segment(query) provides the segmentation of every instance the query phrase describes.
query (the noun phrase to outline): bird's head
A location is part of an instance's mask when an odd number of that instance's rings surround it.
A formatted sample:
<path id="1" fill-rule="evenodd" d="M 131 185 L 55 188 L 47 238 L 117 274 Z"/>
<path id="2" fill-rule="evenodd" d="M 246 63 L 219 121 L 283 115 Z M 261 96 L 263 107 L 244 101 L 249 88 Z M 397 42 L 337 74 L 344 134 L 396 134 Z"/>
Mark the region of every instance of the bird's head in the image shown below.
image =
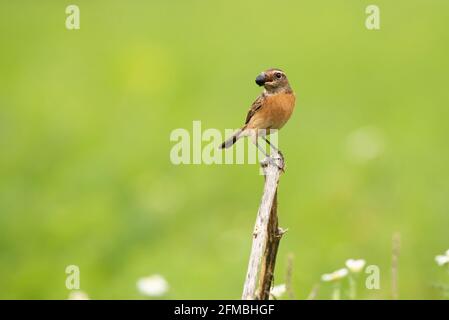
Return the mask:
<path id="1" fill-rule="evenodd" d="M 291 90 L 288 80 L 285 74 L 282 70 L 273 68 L 267 70 L 263 72 L 257 76 L 255 82 L 260 86 L 264 86 L 265 90 L 269 93 L 274 93 L 286 90 Z"/>

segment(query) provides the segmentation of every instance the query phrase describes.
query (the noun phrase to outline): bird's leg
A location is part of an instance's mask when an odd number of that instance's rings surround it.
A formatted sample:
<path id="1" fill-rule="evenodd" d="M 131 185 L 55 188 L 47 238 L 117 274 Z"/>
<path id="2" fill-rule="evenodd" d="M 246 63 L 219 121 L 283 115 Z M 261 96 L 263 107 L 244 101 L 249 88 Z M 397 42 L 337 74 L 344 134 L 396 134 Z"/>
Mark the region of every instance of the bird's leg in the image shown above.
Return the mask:
<path id="1" fill-rule="evenodd" d="M 268 155 L 263 151 L 262 151 L 267 157 L 271 163 L 275 164 L 283 173 L 285 165 L 284 162 L 284 158 L 282 154 L 279 149 L 278 149 L 265 137 L 261 137 L 270 145 L 271 149 L 272 149 L 275 151 L 276 155 L 275 157 L 270 156 L 272 155 Z M 257 142 L 257 146 L 259 147 L 258 144 Z"/>
<path id="2" fill-rule="evenodd" d="M 253 142 L 260 151 L 264 154 L 266 158 L 261 161 L 262 166 L 266 166 L 269 163 L 276 165 L 280 170 L 284 172 L 284 160 L 282 155 L 279 150 L 275 148 L 275 149 L 277 153 L 280 157 L 278 158 L 274 158 L 270 156 L 272 155 L 267 154 L 265 150 L 259 145 L 258 140 L 259 136 L 256 130 L 256 134 L 252 137 Z M 264 137 L 265 141 L 267 140 Z M 271 143 L 270 144 L 272 147 Z"/>
<path id="3" fill-rule="evenodd" d="M 262 138 L 270 145 L 271 149 L 273 149 L 275 153 L 277 153 L 280 157 L 281 160 L 284 161 L 284 157 L 281 151 L 277 148 L 265 137 Z"/>
<path id="4" fill-rule="evenodd" d="M 258 141 L 258 137 L 256 134 L 255 143 L 256 147 L 267 157 L 268 157 L 269 159 L 270 155 L 266 153 L 264 149 L 259 145 Z"/>
<path id="5" fill-rule="evenodd" d="M 263 137 L 264 140 L 270 145 L 271 149 L 275 151 L 277 153 L 282 156 L 282 154 L 279 149 L 274 146 L 266 137 Z"/>
<path id="6" fill-rule="evenodd" d="M 266 153 L 266 151 L 259 145 L 258 140 L 259 135 L 258 134 L 256 130 L 255 133 L 255 134 L 251 136 L 251 140 L 256 147 L 264 154 L 265 158 L 260 162 L 263 167 L 265 167 L 271 159 L 270 155 Z"/>

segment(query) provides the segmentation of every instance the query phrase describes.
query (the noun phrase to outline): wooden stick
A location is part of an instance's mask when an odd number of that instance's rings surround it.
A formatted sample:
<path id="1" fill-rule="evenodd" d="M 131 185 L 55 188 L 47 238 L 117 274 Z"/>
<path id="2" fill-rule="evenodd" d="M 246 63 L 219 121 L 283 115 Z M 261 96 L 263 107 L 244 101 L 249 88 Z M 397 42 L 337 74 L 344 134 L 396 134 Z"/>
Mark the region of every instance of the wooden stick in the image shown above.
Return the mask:
<path id="1" fill-rule="evenodd" d="M 264 173 L 265 181 L 263 194 L 257 216 L 253 234 L 253 241 L 243 293 L 242 299 L 247 300 L 264 300 L 269 299 L 271 286 L 272 286 L 276 259 L 280 239 L 285 231 L 278 227 L 277 206 L 277 189 L 281 171 L 284 166 L 283 158 L 266 158 L 262 163 L 262 169 Z"/>

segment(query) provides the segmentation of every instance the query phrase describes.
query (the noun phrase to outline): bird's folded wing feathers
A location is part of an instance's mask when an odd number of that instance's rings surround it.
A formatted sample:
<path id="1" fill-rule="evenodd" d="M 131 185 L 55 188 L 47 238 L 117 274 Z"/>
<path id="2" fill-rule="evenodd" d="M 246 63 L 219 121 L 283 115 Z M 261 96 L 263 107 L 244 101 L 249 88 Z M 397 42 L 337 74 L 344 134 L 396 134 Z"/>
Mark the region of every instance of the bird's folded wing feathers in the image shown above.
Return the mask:
<path id="1" fill-rule="evenodd" d="M 258 110 L 263 106 L 264 96 L 262 95 L 260 95 L 253 103 L 251 107 L 248 112 L 245 123 L 245 125 L 248 124 L 251 119 Z"/>

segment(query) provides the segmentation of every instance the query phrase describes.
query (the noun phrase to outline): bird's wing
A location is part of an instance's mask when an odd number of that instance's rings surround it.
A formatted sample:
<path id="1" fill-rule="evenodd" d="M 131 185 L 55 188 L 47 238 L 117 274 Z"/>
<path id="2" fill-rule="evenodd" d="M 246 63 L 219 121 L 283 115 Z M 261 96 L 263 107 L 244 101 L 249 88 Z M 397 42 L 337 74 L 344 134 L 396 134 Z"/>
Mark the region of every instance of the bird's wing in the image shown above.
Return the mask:
<path id="1" fill-rule="evenodd" d="M 248 124 L 251 119 L 254 115 L 263 105 L 264 97 L 262 93 L 253 103 L 251 107 L 248 112 L 245 122 L 245 125 Z"/>

